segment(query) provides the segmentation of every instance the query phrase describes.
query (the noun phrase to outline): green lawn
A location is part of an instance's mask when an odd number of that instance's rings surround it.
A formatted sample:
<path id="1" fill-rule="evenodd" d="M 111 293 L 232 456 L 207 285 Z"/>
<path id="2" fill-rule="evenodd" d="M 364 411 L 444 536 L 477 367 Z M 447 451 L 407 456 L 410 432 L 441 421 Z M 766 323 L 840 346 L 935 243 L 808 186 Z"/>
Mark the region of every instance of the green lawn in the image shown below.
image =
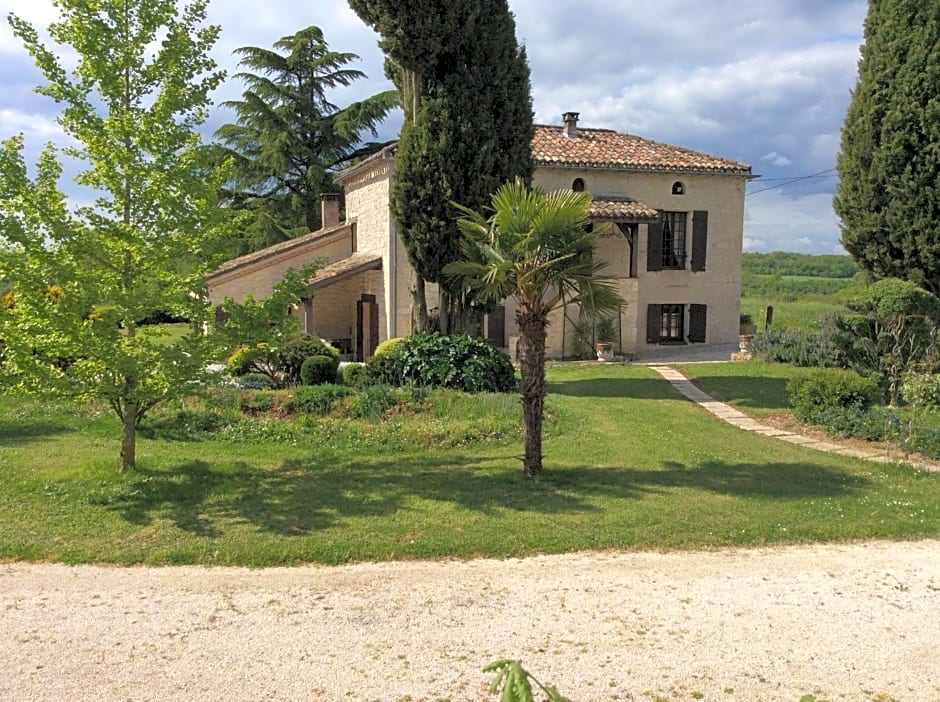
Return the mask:
<path id="1" fill-rule="evenodd" d="M 819 321 L 829 314 L 836 312 L 844 312 L 846 308 L 842 305 L 831 300 L 803 300 L 796 302 L 785 302 L 773 297 L 761 296 L 742 296 L 740 310 L 741 314 L 749 314 L 759 330 L 764 330 L 767 306 L 773 306 L 774 310 L 773 321 L 773 327 L 777 329 L 790 328 L 797 328 L 809 331 L 819 331 Z"/>
<path id="2" fill-rule="evenodd" d="M 133 563 L 279 564 L 446 557 L 508 556 L 590 549 L 665 549 L 867 538 L 940 537 L 940 475 L 824 454 L 734 429 L 679 396 L 647 368 L 627 366 L 565 366 L 551 369 L 545 447 L 547 475 L 535 481 L 520 476 L 519 401 L 510 396 L 471 397 L 434 393 L 430 407 L 396 414 L 381 423 L 341 419 L 253 420 L 202 432 L 189 425 L 204 423 L 205 415 L 170 407 L 140 438 L 138 472 L 117 475 L 118 425 L 109 415 L 67 405 L 37 405 L 7 398 L 0 399 L 0 560 Z M 779 402 L 771 391 L 756 404 Z"/>
<path id="3" fill-rule="evenodd" d="M 807 368 L 800 368 L 786 364 L 757 361 L 746 362 L 675 365 L 676 368 L 703 390 L 715 398 L 728 403 L 754 417 L 778 414 L 789 411 L 790 407 L 786 385 L 790 378 L 812 372 Z"/>

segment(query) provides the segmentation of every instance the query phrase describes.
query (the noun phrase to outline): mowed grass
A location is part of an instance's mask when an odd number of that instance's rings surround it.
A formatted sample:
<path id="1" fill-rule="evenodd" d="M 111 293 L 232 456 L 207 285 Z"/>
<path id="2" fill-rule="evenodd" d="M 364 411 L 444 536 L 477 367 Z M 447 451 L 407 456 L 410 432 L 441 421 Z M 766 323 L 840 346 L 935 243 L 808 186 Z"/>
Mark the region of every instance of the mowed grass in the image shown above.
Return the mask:
<path id="1" fill-rule="evenodd" d="M 239 428 L 193 440 L 160 424 L 140 438 L 138 471 L 117 475 L 118 425 L 109 415 L 67 405 L 37 405 L 7 398 L 0 400 L 0 560 L 168 564 L 179 563 L 262 565 L 426 558 L 502 557 L 592 549 L 671 549 L 873 538 L 940 537 L 940 475 L 820 453 L 734 429 L 679 396 L 647 368 L 627 366 L 567 366 L 551 369 L 545 440 L 545 476 L 531 481 L 520 476 L 519 400 L 511 396 L 433 396 L 430 408 L 373 422 L 353 420 L 253 420 Z"/>
<path id="2" fill-rule="evenodd" d="M 740 313 L 750 315 L 758 330 L 764 330 L 767 306 L 773 306 L 774 310 L 772 325 L 774 329 L 796 328 L 808 331 L 818 331 L 820 321 L 829 314 L 846 311 L 845 306 L 829 299 L 809 300 L 803 300 L 796 302 L 786 302 L 772 297 L 762 296 L 745 296 L 741 298 Z"/>
<path id="3" fill-rule="evenodd" d="M 679 364 L 675 367 L 704 391 L 720 401 L 728 403 L 754 417 L 780 414 L 791 410 L 786 384 L 791 378 L 811 373 L 813 369 L 801 368 L 786 364 L 757 361 L 698 364 Z"/>

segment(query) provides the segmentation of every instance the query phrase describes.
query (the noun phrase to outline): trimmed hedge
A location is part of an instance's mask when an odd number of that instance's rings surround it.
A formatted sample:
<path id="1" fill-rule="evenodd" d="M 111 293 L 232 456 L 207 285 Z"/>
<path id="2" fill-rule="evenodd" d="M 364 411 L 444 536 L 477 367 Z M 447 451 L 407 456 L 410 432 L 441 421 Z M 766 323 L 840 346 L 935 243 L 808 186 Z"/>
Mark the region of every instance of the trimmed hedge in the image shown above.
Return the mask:
<path id="1" fill-rule="evenodd" d="M 516 388 L 514 369 L 509 357 L 496 348 L 488 340 L 464 335 L 442 336 L 438 334 L 422 334 L 409 336 L 399 344 L 392 355 L 396 362 L 394 370 L 401 373 L 401 383 L 412 383 L 419 386 L 438 387 L 473 392 L 507 392 Z"/>
<path id="2" fill-rule="evenodd" d="M 300 379 L 302 384 L 306 386 L 311 386 L 320 385 L 328 383 L 334 383 L 337 377 L 337 361 L 332 357 L 320 355 L 315 355 L 305 359 L 301 365 L 300 370 Z"/>
<path id="3" fill-rule="evenodd" d="M 787 385 L 790 402 L 798 419 L 804 422 L 813 422 L 818 412 L 835 408 L 855 407 L 861 409 L 867 408 L 881 396 L 877 381 L 871 378 L 861 376 L 853 371 L 834 369 L 818 369 L 807 374 L 790 379 Z"/>

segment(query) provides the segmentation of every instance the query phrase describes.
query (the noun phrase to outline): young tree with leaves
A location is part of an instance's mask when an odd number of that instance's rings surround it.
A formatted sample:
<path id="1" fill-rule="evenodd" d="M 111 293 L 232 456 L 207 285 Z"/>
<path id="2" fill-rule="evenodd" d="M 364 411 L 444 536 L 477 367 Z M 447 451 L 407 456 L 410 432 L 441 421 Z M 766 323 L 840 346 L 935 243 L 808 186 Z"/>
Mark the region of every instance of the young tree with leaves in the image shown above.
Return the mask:
<path id="1" fill-rule="evenodd" d="M 213 350 L 211 338 L 202 332 L 212 313 L 205 299 L 205 277 L 223 240 L 231 234 L 215 203 L 223 177 L 206 166 L 205 152 L 194 129 L 206 119 L 210 93 L 224 78 L 207 55 L 220 29 L 205 25 L 206 0 L 180 5 L 174 0 L 128 3 L 121 0 L 59 0 L 60 19 L 48 28 L 54 43 L 76 54 L 77 63 L 71 73 L 30 24 L 11 14 L 8 20 L 48 82 L 36 90 L 65 106 L 57 122 L 75 144 L 63 152 L 86 166 L 75 180 L 99 195 L 90 205 L 72 207 L 58 185 L 63 169 L 51 143 L 42 154 L 31 179 L 22 152 L 22 136 L 4 141 L 0 153 L 0 278 L 12 281 L 7 301 L 0 313 L 0 336 L 5 343 L 4 379 L 18 391 L 100 400 L 112 408 L 122 424 L 120 470 L 135 466 L 137 424 L 152 406 L 185 390 L 188 381 L 199 376 Z M 139 323 L 160 310 L 189 319 L 191 330 L 181 339 L 170 344 Z"/>
<path id="2" fill-rule="evenodd" d="M 383 37 L 380 45 L 389 57 L 389 72 L 400 89 L 405 114 L 392 193 L 392 213 L 418 280 L 414 284 L 414 318 L 419 329 L 428 325 L 423 281 L 438 283 L 441 294 L 441 331 L 448 331 L 448 314 L 465 315 L 459 291 L 452 289 L 442 267 L 459 258 L 459 235 L 448 202 L 457 201 L 476 210 L 485 206 L 496 187 L 519 176 L 528 183 L 532 176 L 531 141 L 534 133 L 529 73 L 525 52 L 516 41 L 514 21 L 506 0 L 458 0 L 444 4 L 405 0 L 349 0 L 353 9 Z"/>
<path id="3" fill-rule="evenodd" d="M 940 0 L 913 3 L 906 0 L 870 0 L 857 84 L 843 125 L 841 150 L 837 164 L 840 182 L 833 206 L 841 219 L 843 245 L 862 268 L 879 278 L 894 277 L 907 279 L 940 297 L 940 153 Z"/>
<path id="4" fill-rule="evenodd" d="M 523 473 L 531 477 L 542 473 L 542 424 L 544 400 L 546 394 L 545 365 L 546 331 L 550 312 L 566 303 L 579 304 L 584 313 L 595 318 L 619 313 L 624 303 L 612 278 L 598 274 L 606 264 L 595 257 L 596 244 L 605 228 L 597 226 L 588 232 L 591 195 L 584 192 L 559 191 L 546 193 L 537 188 L 530 189 L 520 180 L 501 187 L 491 198 L 492 213 L 489 217 L 457 204 L 463 216 L 457 221 L 462 235 L 462 260 L 448 264 L 443 271 L 450 281 L 474 300 L 486 304 L 512 297 L 516 303 L 515 316 L 520 335 L 519 346 L 525 446 Z"/>
<path id="5" fill-rule="evenodd" d="M 240 99 L 222 104 L 235 111 L 236 123 L 223 125 L 215 134 L 221 142 L 221 154 L 234 162 L 233 177 L 227 188 L 226 199 L 234 206 L 249 212 L 239 253 L 246 253 L 320 228 L 320 194 L 338 191 L 332 173 L 384 145 L 362 141 L 365 134 L 377 137 L 377 127 L 398 103 L 397 91 L 385 91 L 341 109 L 329 100 L 328 92 L 366 78 L 364 72 L 347 67 L 359 58 L 356 54 L 331 51 L 320 28 L 311 26 L 275 42 L 273 50 L 256 47 L 243 47 L 234 52 L 241 57 L 239 65 L 249 70 L 235 75 L 248 87 Z"/>

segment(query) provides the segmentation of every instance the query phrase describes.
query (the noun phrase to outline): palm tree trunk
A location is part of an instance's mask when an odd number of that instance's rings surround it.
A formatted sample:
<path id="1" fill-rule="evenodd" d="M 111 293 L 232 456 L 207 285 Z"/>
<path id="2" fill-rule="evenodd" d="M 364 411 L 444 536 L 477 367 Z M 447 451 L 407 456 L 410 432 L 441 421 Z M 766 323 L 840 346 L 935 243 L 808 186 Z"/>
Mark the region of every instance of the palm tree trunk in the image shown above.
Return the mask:
<path id="1" fill-rule="evenodd" d="M 547 318 L 542 314 L 517 311 L 516 318 L 520 333 L 519 360 L 522 379 L 521 389 L 524 417 L 524 452 L 523 474 L 527 477 L 532 477 L 542 474 L 542 429 L 544 402 L 546 391 L 545 368 L 545 353 Z"/>

